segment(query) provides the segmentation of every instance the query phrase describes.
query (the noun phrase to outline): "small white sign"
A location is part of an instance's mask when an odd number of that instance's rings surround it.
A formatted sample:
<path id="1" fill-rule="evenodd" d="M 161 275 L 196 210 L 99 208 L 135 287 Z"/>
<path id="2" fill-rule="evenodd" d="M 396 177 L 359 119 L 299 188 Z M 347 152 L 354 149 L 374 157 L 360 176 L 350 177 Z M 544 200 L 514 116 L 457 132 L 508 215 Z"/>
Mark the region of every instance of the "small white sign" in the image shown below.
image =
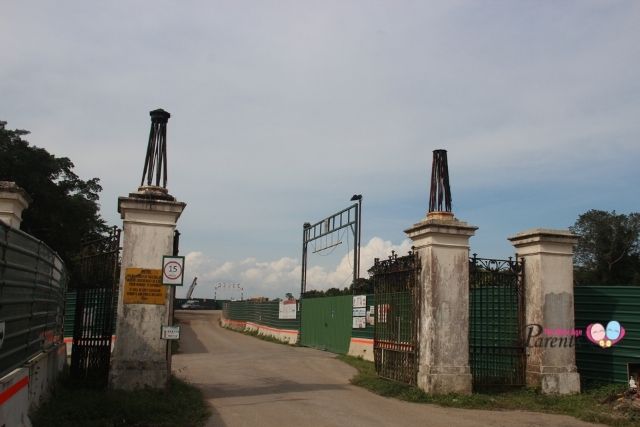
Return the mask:
<path id="1" fill-rule="evenodd" d="M 296 319 L 296 315 L 297 301 L 293 299 L 288 300 L 280 301 L 279 306 L 279 319 Z"/>
<path id="2" fill-rule="evenodd" d="M 162 281 L 162 285 L 170 285 L 181 286 L 183 285 L 184 269 L 184 256 L 163 256 Z"/>
<path id="3" fill-rule="evenodd" d="M 366 328 L 366 318 L 364 317 L 353 317 L 353 329 L 359 329 Z"/>
<path id="4" fill-rule="evenodd" d="M 0 323 L 0 347 L 1 349 L 3 344 L 5 333 L 5 322 L 3 321 L 1 322 Z"/>
<path id="5" fill-rule="evenodd" d="M 366 306 L 366 295 L 356 295 L 358 296 L 353 296 L 353 308 L 367 307 Z"/>
<path id="6" fill-rule="evenodd" d="M 161 326 L 161 339 L 170 340 L 179 340 L 180 338 L 180 326 Z"/>
<path id="7" fill-rule="evenodd" d="M 363 307 L 359 308 L 353 308 L 353 317 L 365 317 L 366 315 L 366 307 Z"/>

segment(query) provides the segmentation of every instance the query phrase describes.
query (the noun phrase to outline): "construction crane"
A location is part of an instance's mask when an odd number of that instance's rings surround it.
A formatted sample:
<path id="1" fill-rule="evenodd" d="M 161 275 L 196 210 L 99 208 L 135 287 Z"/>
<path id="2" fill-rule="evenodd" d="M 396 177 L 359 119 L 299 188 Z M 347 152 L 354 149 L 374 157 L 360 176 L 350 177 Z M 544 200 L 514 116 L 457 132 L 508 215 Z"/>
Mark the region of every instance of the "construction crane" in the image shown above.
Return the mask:
<path id="1" fill-rule="evenodd" d="M 194 277 L 194 278 L 188 290 L 186 298 L 187 300 L 191 299 L 192 295 L 197 284 L 197 277 Z"/>
<path id="2" fill-rule="evenodd" d="M 187 301 L 181 305 L 181 308 L 186 309 L 191 308 L 195 308 L 199 306 L 199 302 L 195 300 L 191 300 L 192 295 L 196 286 L 197 286 L 197 277 L 194 277 L 194 278 L 189 288 L 187 293 L 186 298 Z"/>

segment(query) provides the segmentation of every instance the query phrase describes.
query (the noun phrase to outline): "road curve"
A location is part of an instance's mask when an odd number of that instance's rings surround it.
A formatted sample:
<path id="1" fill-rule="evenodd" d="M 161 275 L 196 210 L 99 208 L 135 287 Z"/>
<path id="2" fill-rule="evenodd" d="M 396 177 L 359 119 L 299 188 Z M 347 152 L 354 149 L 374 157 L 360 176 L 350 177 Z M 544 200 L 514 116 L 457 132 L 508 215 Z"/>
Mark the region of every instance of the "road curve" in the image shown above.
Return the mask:
<path id="1" fill-rule="evenodd" d="M 432 405 L 410 403 L 382 397 L 348 383 L 356 370 L 336 359 L 333 354 L 316 350 L 271 343 L 221 328 L 218 323 L 220 315 L 219 311 L 179 311 L 175 313 L 181 325 L 180 353 L 173 356 L 173 372 L 179 377 L 201 388 L 214 413 L 206 426 L 226 427 L 262 426 L 266 427 L 307 426 L 359 426 L 368 427 L 383 426 L 424 427 L 533 426 L 574 427 L 595 426 L 570 417 L 519 411 L 489 411 L 446 408 Z"/>

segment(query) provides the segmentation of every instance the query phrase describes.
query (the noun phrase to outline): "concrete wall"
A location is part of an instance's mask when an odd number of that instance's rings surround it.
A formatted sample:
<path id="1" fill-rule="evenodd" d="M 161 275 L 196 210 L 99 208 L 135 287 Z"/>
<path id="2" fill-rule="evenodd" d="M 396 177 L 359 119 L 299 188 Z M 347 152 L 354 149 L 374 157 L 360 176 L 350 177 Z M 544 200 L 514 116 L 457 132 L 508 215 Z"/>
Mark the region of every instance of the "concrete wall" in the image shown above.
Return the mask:
<path id="1" fill-rule="evenodd" d="M 40 353 L 26 363 L 24 367 L 18 368 L 0 379 L 0 426 L 5 427 L 32 426 L 28 416 L 29 412 L 33 411 L 50 396 L 50 392 L 56 381 L 66 364 L 66 348 L 63 343 L 46 352 Z"/>
<path id="2" fill-rule="evenodd" d="M 278 340 L 292 345 L 296 344 L 298 340 L 298 336 L 299 332 L 296 330 L 280 329 L 251 322 L 246 322 L 245 330 L 253 332 L 256 332 L 260 335 L 272 337 Z"/>
<path id="3" fill-rule="evenodd" d="M 348 354 L 350 356 L 363 358 L 365 360 L 374 361 L 374 351 L 373 353 L 374 339 L 352 337 L 350 342 Z"/>
<path id="4" fill-rule="evenodd" d="M 221 326 L 231 329 L 241 331 L 257 332 L 260 335 L 272 337 L 282 342 L 293 345 L 297 343 L 299 334 L 298 330 L 281 329 L 259 324 L 260 323 L 234 320 L 228 319 L 221 317 Z"/>

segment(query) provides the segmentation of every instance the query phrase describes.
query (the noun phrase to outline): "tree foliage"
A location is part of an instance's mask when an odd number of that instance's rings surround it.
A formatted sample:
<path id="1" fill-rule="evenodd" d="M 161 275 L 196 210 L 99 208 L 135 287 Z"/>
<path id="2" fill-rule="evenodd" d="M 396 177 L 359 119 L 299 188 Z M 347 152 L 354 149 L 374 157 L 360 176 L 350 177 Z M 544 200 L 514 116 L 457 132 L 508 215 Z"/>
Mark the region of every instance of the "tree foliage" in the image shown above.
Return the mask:
<path id="1" fill-rule="evenodd" d="M 33 200 L 29 207 L 24 211 L 21 229 L 46 243 L 68 262 L 79 252 L 82 240 L 96 237 L 107 229 L 99 213 L 99 193 L 102 189 L 97 178 L 82 180 L 73 171 L 74 165 L 68 157 L 57 157 L 49 153 L 45 149 L 32 146 L 22 138 L 30 133 L 24 130 L 11 130 L 5 129 L 6 122 L 0 122 L 0 181 L 13 181 L 27 192 Z"/>
<path id="2" fill-rule="evenodd" d="M 619 214 L 614 211 L 610 212 L 598 210 L 590 210 L 579 217 L 574 225 L 569 229 L 578 236 L 578 243 L 576 248 L 574 262 L 576 283 L 581 284 L 624 285 L 629 284 L 640 285 L 640 213 Z"/>
<path id="3" fill-rule="evenodd" d="M 326 290 L 310 290 L 306 292 L 303 297 L 306 298 L 311 298 L 326 297 L 348 295 L 352 295 L 373 294 L 374 292 L 373 282 L 369 279 L 363 278 L 359 278 L 348 287 L 341 289 L 333 287 Z"/>

